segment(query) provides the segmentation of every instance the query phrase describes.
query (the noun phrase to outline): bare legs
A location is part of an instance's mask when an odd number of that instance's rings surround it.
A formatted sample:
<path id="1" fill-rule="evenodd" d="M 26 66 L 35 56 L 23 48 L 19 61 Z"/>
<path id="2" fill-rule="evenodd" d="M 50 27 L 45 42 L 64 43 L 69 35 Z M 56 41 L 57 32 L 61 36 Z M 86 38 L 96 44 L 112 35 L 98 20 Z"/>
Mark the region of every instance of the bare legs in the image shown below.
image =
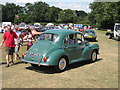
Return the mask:
<path id="1" fill-rule="evenodd" d="M 13 55 L 6 55 L 7 66 L 5 67 L 9 67 L 9 64 L 13 64 Z"/>

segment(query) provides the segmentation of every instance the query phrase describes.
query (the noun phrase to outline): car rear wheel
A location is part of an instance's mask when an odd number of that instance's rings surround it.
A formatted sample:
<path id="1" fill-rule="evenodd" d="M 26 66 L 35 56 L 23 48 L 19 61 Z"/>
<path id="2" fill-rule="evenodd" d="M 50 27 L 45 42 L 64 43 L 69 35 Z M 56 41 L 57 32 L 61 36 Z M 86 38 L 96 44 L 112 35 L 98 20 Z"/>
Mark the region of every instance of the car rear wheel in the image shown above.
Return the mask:
<path id="1" fill-rule="evenodd" d="M 98 51 L 94 50 L 91 55 L 91 61 L 94 62 L 97 60 L 97 52 Z"/>
<path id="2" fill-rule="evenodd" d="M 116 38 L 117 42 L 119 39 L 119 37 L 117 35 Z"/>
<path id="3" fill-rule="evenodd" d="M 58 64 L 55 68 L 57 72 L 59 72 L 63 71 L 67 68 L 68 64 L 67 60 L 64 58 L 60 58 L 60 61 L 59 59 Z"/>
<path id="4" fill-rule="evenodd" d="M 93 41 L 97 41 L 95 37 L 93 40 Z"/>

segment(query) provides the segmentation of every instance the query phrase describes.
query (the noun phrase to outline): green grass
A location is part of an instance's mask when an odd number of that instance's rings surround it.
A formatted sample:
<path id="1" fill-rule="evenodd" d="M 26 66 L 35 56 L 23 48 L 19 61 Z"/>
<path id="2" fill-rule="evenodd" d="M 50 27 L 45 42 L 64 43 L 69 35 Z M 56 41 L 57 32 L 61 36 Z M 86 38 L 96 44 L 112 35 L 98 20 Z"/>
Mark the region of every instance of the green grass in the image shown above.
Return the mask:
<path id="1" fill-rule="evenodd" d="M 107 31 L 101 30 L 94 30 L 97 32 L 105 34 Z"/>

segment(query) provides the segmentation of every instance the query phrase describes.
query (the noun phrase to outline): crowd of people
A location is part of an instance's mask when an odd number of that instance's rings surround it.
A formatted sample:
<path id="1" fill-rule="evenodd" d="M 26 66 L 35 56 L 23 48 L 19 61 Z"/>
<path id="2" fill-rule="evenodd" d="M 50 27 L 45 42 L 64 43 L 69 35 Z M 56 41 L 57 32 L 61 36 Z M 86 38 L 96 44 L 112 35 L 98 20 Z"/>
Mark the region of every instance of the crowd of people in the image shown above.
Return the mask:
<path id="1" fill-rule="evenodd" d="M 23 43 L 24 40 L 28 41 L 27 42 L 27 49 L 25 50 L 27 50 L 33 45 L 32 40 L 33 38 L 31 33 L 30 30 L 26 30 L 25 32 L 21 32 L 18 28 L 19 28 L 18 25 L 16 25 L 13 27 L 9 25 L 5 27 L 5 31 L 3 37 L 3 38 L 0 44 L 0 47 L 2 47 L 3 43 L 5 43 L 6 51 L 6 59 L 7 63 L 6 67 L 8 67 L 13 64 L 14 64 L 13 60 L 15 60 L 20 59 L 19 52 L 20 48 Z"/>

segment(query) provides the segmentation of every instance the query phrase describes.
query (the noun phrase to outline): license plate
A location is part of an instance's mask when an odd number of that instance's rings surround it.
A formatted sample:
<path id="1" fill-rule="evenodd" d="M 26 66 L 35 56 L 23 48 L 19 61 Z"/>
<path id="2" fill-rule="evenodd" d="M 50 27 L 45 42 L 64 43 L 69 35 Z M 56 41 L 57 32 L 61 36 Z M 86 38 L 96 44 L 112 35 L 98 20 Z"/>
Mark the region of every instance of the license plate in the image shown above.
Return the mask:
<path id="1" fill-rule="evenodd" d="M 87 36 L 88 38 L 92 38 L 92 36 Z"/>

